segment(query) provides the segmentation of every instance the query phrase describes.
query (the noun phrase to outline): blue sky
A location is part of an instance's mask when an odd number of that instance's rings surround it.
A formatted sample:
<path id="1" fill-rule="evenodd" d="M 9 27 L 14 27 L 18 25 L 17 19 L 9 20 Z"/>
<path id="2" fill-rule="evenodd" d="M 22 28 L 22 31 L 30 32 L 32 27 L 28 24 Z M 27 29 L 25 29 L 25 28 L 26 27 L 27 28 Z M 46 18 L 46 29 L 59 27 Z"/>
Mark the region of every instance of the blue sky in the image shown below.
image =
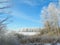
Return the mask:
<path id="1" fill-rule="evenodd" d="M 43 27 L 43 26 L 42 22 L 41 24 L 42 18 L 40 17 L 42 9 L 44 6 L 48 6 L 49 4 L 49 3 L 53 2 L 53 3 L 57 4 L 57 0 L 12 0 L 11 3 L 8 4 L 11 4 L 11 8 L 4 10 L 6 11 L 7 10 L 12 12 L 8 14 L 2 14 L 1 13 L 0 18 L 4 18 L 8 16 L 13 16 L 9 19 L 10 20 L 6 22 L 10 23 L 8 24 L 8 28 L 13 30 L 14 29 L 18 29 L 24 27 Z M 13 21 L 10 22 L 11 19 Z"/>

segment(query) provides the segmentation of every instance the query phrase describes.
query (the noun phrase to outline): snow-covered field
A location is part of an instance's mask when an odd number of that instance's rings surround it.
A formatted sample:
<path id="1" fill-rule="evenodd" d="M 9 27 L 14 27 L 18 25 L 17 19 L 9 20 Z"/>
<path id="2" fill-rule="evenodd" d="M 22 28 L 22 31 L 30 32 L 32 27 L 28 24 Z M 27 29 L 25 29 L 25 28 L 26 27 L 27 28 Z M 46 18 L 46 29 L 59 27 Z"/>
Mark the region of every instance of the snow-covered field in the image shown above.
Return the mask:
<path id="1" fill-rule="evenodd" d="M 35 35 L 40 33 L 38 32 L 17 32 L 20 34 L 29 36 L 28 35 L 30 36 Z"/>

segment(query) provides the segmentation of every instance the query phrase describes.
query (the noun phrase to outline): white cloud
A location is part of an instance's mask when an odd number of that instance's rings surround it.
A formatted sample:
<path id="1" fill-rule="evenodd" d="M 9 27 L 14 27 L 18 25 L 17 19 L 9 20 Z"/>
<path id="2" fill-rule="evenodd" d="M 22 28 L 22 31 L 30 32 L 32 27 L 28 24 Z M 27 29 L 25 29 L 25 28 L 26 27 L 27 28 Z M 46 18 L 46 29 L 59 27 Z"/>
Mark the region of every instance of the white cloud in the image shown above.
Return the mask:
<path id="1" fill-rule="evenodd" d="M 9 0 L 0 0 L 0 2 L 4 2 Z"/>
<path id="2" fill-rule="evenodd" d="M 40 21 L 38 20 L 36 20 L 32 18 L 24 13 L 14 10 L 13 10 L 11 14 L 12 15 L 19 18 L 31 21 L 36 23 L 40 23 Z"/>
<path id="3" fill-rule="evenodd" d="M 20 4 L 21 3 L 27 4 L 31 6 L 36 6 L 41 4 L 39 3 L 41 3 L 45 0 L 20 0 Z"/>

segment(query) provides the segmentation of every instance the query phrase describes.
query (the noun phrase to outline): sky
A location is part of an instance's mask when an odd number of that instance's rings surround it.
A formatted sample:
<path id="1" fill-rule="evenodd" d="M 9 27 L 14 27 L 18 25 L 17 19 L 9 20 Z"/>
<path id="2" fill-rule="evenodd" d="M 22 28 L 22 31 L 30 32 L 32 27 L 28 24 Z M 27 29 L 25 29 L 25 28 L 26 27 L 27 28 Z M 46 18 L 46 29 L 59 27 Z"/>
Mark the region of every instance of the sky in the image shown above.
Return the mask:
<path id="1" fill-rule="evenodd" d="M 4 2 L 4 4 L 0 4 L 0 8 L 1 7 L 8 5 L 11 5 L 11 7 L 3 10 L 1 11 L 0 9 L 0 12 L 4 12 L 2 13 L 0 13 L 0 19 L 6 18 L 8 16 L 12 17 L 8 20 L 7 21 L 6 23 L 8 23 L 7 27 L 10 29 L 15 30 L 22 28 L 28 27 L 26 28 L 39 27 L 43 27 L 42 19 L 41 14 L 41 13 L 44 7 L 48 7 L 50 3 L 53 3 L 57 5 L 58 1 L 59 0 L 11 0 L 10 2 L 5 4 Z M 1 0 L 1 1 L 2 1 L 3 0 Z M 8 12 L 10 13 L 7 13 Z"/>

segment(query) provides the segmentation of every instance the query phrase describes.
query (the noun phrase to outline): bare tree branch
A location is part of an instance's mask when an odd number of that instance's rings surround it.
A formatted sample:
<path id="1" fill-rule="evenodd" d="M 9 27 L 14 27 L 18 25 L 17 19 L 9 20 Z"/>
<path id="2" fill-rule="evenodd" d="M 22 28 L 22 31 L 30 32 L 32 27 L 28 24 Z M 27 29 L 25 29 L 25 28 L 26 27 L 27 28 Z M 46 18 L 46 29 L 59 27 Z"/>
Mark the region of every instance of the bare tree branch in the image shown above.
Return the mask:
<path id="1" fill-rule="evenodd" d="M 2 7 L 0 7 L 0 9 L 4 9 L 12 7 L 9 5 L 8 6 Z"/>
<path id="2" fill-rule="evenodd" d="M 0 20 L 0 24 L 1 24 L 8 20 L 10 17 L 8 17 L 6 18 L 1 21 Z"/>

